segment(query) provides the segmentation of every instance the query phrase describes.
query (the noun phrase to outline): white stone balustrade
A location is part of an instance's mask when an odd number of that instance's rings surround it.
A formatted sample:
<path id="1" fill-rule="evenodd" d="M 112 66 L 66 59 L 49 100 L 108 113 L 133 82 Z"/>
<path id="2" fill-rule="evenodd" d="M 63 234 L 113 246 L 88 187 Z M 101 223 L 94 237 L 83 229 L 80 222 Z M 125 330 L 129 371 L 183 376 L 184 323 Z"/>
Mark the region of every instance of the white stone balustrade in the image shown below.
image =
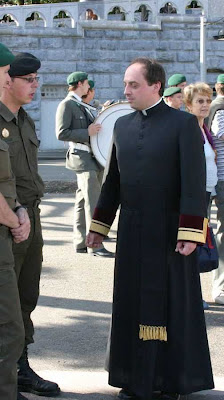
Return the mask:
<path id="1" fill-rule="evenodd" d="M 26 19 L 30 17 L 32 13 L 38 13 L 40 17 L 44 22 L 44 27 L 53 27 L 54 21 L 54 17 L 61 11 L 65 11 L 71 18 L 71 27 L 75 27 L 76 22 L 79 20 L 79 13 L 78 15 L 79 10 L 77 6 L 78 3 L 50 3 L 48 4 L 37 4 L 18 6 L 4 6 L 0 8 L 0 18 L 1 20 L 5 14 L 10 15 L 15 21 L 17 26 L 24 27 L 26 26 Z M 36 22 L 34 19 L 34 27 Z"/>
<path id="2" fill-rule="evenodd" d="M 78 22 L 85 19 L 85 13 L 87 9 L 91 9 L 98 16 L 98 20 L 94 21 L 89 21 L 90 25 L 94 23 L 96 28 L 99 27 L 102 20 L 106 22 L 109 19 L 115 21 L 116 17 L 119 21 L 119 13 L 114 16 L 107 16 L 115 7 L 119 7 L 125 18 L 124 24 L 132 23 L 136 20 L 140 22 L 135 13 L 141 5 L 145 5 L 150 17 L 145 23 L 155 23 L 169 16 L 174 20 L 181 17 L 185 19 L 200 15 L 200 9 L 196 8 L 186 11 L 186 7 L 190 4 L 190 0 L 176 0 L 171 3 L 177 10 L 177 14 L 160 14 L 160 9 L 165 6 L 166 1 L 162 0 L 103 0 L 82 0 L 79 2 L 75 2 L 40 4 L 8 6 L 0 6 L 0 20 L 6 15 L 10 15 L 15 22 L 13 24 L 22 27 L 40 26 L 50 28 L 57 26 L 74 28 Z M 197 2 L 203 9 L 206 17 L 213 18 L 220 17 L 220 11 L 223 7 L 223 0 L 202 0 Z M 68 23 L 53 19 L 61 11 L 65 11 L 70 18 Z M 32 13 L 38 13 L 43 20 L 40 24 L 40 20 L 26 21 L 26 19 L 30 17 Z M 1 23 L 0 29 L 7 24 Z"/>

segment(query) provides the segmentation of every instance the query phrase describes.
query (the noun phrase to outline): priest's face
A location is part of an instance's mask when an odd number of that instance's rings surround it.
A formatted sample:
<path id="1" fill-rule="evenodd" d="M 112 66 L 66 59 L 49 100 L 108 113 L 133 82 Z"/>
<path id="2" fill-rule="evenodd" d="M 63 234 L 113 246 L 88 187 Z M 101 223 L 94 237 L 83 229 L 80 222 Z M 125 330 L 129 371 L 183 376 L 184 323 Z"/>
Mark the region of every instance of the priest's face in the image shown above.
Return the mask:
<path id="1" fill-rule="evenodd" d="M 144 65 L 138 63 L 130 65 L 127 69 L 125 73 L 124 80 L 124 84 L 125 88 L 124 93 L 131 107 L 137 110 L 143 110 L 153 105 L 158 102 L 160 98 L 159 91 L 161 86 L 160 82 L 153 84 L 149 86 L 149 85 L 144 75 Z"/>

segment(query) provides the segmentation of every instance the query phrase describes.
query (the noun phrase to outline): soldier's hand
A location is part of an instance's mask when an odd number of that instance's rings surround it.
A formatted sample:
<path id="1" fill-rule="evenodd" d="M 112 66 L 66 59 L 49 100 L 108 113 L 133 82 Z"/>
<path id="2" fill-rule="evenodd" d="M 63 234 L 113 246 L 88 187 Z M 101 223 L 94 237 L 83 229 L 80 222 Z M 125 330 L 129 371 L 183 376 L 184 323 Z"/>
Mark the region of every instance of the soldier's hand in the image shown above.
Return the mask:
<path id="1" fill-rule="evenodd" d="M 187 256 L 189 255 L 196 249 L 197 245 L 197 244 L 193 242 L 183 241 L 178 241 L 176 247 L 175 251 L 181 253 L 179 254 Z"/>
<path id="2" fill-rule="evenodd" d="M 103 240 L 104 237 L 101 235 L 97 233 L 89 232 L 86 238 L 86 246 L 92 248 L 97 248 L 101 247 Z"/>
<path id="3" fill-rule="evenodd" d="M 15 243 L 19 243 L 23 241 L 28 239 L 30 231 L 30 222 L 28 214 L 26 210 L 27 209 L 21 208 L 17 210 L 16 214 L 19 220 L 19 222 L 20 226 L 17 228 L 11 229 L 11 232 L 13 236 L 13 239 Z"/>
<path id="4" fill-rule="evenodd" d="M 96 134 L 100 131 L 101 127 L 101 124 L 97 124 L 91 123 L 93 124 L 90 124 L 88 128 L 88 132 L 89 136 L 92 136 Z"/>

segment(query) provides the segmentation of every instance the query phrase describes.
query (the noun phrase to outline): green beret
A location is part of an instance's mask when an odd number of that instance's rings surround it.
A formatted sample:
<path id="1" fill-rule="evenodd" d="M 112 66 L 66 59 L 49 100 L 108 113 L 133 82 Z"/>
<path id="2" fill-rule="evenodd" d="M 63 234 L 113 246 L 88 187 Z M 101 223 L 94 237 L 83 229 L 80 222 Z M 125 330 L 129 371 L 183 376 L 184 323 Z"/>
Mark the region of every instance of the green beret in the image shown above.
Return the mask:
<path id="1" fill-rule="evenodd" d="M 11 64 L 15 57 L 10 51 L 4 44 L 0 43 L 0 67 L 3 67 L 7 65 Z"/>
<path id="2" fill-rule="evenodd" d="M 88 80 L 88 83 L 90 87 L 90 89 L 93 89 L 95 85 L 93 80 Z"/>
<path id="3" fill-rule="evenodd" d="M 217 83 L 219 83 L 224 84 L 224 74 L 220 74 L 217 78 Z"/>
<path id="4" fill-rule="evenodd" d="M 67 83 L 68 85 L 72 85 L 77 83 L 81 81 L 81 82 L 87 79 L 88 79 L 88 74 L 84 72 L 78 71 L 71 73 L 68 77 L 67 79 Z"/>
<path id="5" fill-rule="evenodd" d="M 168 97 L 181 92 L 181 88 L 179 87 L 170 87 L 166 89 L 165 90 L 163 94 L 163 97 Z"/>
<path id="6" fill-rule="evenodd" d="M 182 83 L 182 82 L 186 82 L 186 77 L 182 74 L 175 74 L 171 76 L 168 80 L 168 85 L 171 86 L 175 86 Z"/>
<path id="7" fill-rule="evenodd" d="M 36 73 L 39 68 L 40 68 L 41 64 L 40 60 L 30 53 L 24 53 L 26 52 L 22 53 L 18 53 L 15 57 L 14 60 L 11 64 L 9 72 L 9 74 L 11 77 L 27 75 L 32 73 Z"/>

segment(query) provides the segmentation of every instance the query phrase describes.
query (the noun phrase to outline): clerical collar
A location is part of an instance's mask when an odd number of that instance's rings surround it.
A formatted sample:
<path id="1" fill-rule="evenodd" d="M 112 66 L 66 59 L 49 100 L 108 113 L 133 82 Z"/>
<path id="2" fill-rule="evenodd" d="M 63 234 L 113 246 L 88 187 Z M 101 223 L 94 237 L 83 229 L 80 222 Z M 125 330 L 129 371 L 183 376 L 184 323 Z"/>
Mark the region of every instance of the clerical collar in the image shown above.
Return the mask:
<path id="1" fill-rule="evenodd" d="M 147 114 L 147 110 L 148 110 L 156 106 L 162 101 L 162 97 L 161 96 L 160 100 L 153 105 L 146 109 L 142 110 L 142 114 L 146 116 Z"/>

